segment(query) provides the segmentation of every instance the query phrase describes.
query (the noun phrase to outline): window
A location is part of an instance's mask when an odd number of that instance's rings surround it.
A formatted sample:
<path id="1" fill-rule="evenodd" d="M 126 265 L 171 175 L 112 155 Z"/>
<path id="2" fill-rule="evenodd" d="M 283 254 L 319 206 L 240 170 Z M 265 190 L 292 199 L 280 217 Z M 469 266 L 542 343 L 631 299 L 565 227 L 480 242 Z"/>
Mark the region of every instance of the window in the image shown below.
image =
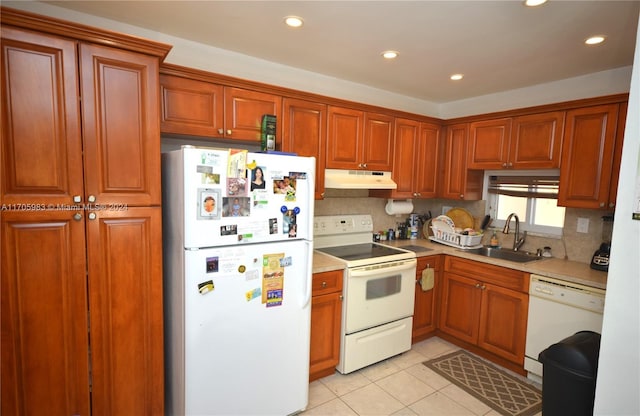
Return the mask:
<path id="1" fill-rule="evenodd" d="M 504 227 L 506 218 L 512 213 L 518 215 L 520 222 L 520 229 L 535 233 L 555 235 L 562 235 L 562 229 L 564 224 L 565 208 L 557 206 L 559 175 L 557 171 L 514 171 L 510 172 L 496 171 L 485 171 L 485 194 L 489 207 L 489 214 L 493 219 L 492 225 L 496 227 Z"/>

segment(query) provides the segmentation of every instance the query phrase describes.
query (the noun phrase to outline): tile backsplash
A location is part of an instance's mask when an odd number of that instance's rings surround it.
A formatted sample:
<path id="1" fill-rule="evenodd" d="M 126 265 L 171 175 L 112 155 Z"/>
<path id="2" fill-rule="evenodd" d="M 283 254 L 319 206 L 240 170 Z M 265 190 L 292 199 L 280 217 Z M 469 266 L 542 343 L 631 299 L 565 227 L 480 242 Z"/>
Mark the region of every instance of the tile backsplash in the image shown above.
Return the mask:
<path id="1" fill-rule="evenodd" d="M 599 247 L 602 240 L 602 216 L 608 213 L 604 211 L 567 208 L 565 218 L 563 238 L 554 238 L 532 235 L 528 235 L 522 250 L 533 252 L 545 246 L 550 246 L 553 257 L 562 258 L 566 257 L 570 260 L 583 263 L 589 263 L 594 252 Z M 404 222 L 408 215 L 389 215 L 384 211 L 388 199 L 368 197 L 368 190 L 341 190 L 327 189 L 325 195 L 325 199 L 315 203 L 315 215 L 364 214 L 372 215 L 375 230 L 384 230 L 396 227 L 397 222 Z M 485 214 L 485 201 L 461 201 L 438 199 L 414 200 L 414 213 L 425 214 L 430 211 L 434 217 L 442 213 L 443 207 L 460 207 L 469 211 L 474 217 L 478 229 Z M 513 234 L 505 235 L 498 231 L 498 239 L 504 247 L 511 247 L 513 242 Z M 588 233 L 577 233 L 577 227 L 578 218 L 585 218 L 589 220 Z M 491 232 L 486 232 L 482 244 L 488 244 Z"/>

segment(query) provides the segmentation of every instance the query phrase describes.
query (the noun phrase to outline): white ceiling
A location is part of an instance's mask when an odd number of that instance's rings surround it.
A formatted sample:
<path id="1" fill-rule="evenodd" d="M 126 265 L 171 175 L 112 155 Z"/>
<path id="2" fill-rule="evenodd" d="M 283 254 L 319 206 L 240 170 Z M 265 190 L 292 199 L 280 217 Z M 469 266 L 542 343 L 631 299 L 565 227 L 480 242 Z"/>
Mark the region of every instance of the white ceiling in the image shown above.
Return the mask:
<path id="1" fill-rule="evenodd" d="M 50 1 L 46 3 L 106 18 L 274 62 L 354 82 L 430 102 L 442 103 L 529 86 L 632 65 L 640 6 L 640 1 L 550 1 L 539 8 L 529 8 L 515 1 Z M 292 29 L 283 25 L 283 16 L 298 15 L 306 22 L 302 28 Z M 583 42 L 588 36 L 602 34 L 608 38 L 602 45 L 587 47 Z M 384 61 L 379 54 L 386 49 L 398 50 L 401 56 L 394 61 Z M 464 73 L 464 80 L 457 82 L 448 80 L 451 73 Z"/>

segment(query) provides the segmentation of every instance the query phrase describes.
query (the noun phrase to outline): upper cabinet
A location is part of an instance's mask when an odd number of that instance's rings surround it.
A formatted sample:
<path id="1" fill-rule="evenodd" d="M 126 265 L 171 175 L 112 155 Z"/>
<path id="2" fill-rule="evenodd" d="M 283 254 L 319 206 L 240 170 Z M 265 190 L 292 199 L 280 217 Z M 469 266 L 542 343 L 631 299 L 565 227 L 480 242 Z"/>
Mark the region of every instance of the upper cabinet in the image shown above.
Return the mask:
<path id="1" fill-rule="evenodd" d="M 324 180 L 327 108 L 325 104 L 290 98 L 284 98 L 283 103 L 282 131 L 281 140 L 277 145 L 282 151 L 295 153 L 301 156 L 312 156 L 316 158 L 315 199 L 322 199 L 324 195 Z"/>
<path id="2" fill-rule="evenodd" d="M 267 114 L 274 115 L 280 120 L 282 100 L 281 96 L 245 89 L 219 85 L 214 83 L 171 75 L 163 74 L 160 79 L 162 103 L 161 122 L 161 133 L 223 138 L 236 140 L 260 142 L 262 116 Z"/>
<path id="3" fill-rule="evenodd" d="M 326 164 L 326 168 L 386 171 L 391 171 L 393 163 L 394 123 L 394 118 L 384 114 L 371 113 L 352 109 L 333 106 L 328 106 L 328 128 Z"/>
<path id="4" fill-rule="evenodd" d="M 444 156 L 443 163 L 443 168 L 440 172 L 441 182 L 441 187 L 438 191 L 439 196 L 446 199 L 475 200 L 480 200 L 482 197 L 482 190 L 483 172 L 480 170 L 469 170 L 466 165 L 467 161 L 467 152 L 469 128 L 469 123 L 461 123 L 459 124 L 451 125 L 447 127 L 443 152 Z"/>
<path id="5" fill-rule="evenodd" d="M 579 208 L 607 209 L 613 207 L 616 201 L 610 201 L 610 189 L 613 172 L 619 113 L 619 104 L 608 104 L 571 110 L 567 112 L 560 175 L 558 205 Z"/>
<path id="6" fill-rule="evenodd" d="M 565 112 L 561 111 L 474 122 L 470 124 L 470 134 L 467 166 L 471 169 L 551 169 L 560 167 L 560 154 Z"/>
<path id="7" fill-rule="evenodd" d="M 431 198 L 436 197 L 437 171 L 440 148 L 440 126 L 436 124 L 424 123 L 415 120 L 395 118 L 395 135 L 394 158 L 392 176 L 397 185 L 397 190 L 382 190 L 370 191 L 371 196 L 403 199 L 418 198 Z"/>

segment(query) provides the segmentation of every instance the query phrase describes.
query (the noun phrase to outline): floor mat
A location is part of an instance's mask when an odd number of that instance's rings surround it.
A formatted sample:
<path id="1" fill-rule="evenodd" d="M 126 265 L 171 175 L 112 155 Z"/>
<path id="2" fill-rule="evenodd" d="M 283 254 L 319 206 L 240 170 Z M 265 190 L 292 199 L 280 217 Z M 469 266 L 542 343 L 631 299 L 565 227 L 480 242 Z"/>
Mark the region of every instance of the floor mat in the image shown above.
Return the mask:
<path id="1" fill-rule="evenodd" d="M 480 359 L 463 350 L 454 352 L 422 363 L 430 368 L 501 414 L 507 416 L 530 416 L 540 412 L 542 407 L 542 394 L 535 386 L 528 384 Z"/>

